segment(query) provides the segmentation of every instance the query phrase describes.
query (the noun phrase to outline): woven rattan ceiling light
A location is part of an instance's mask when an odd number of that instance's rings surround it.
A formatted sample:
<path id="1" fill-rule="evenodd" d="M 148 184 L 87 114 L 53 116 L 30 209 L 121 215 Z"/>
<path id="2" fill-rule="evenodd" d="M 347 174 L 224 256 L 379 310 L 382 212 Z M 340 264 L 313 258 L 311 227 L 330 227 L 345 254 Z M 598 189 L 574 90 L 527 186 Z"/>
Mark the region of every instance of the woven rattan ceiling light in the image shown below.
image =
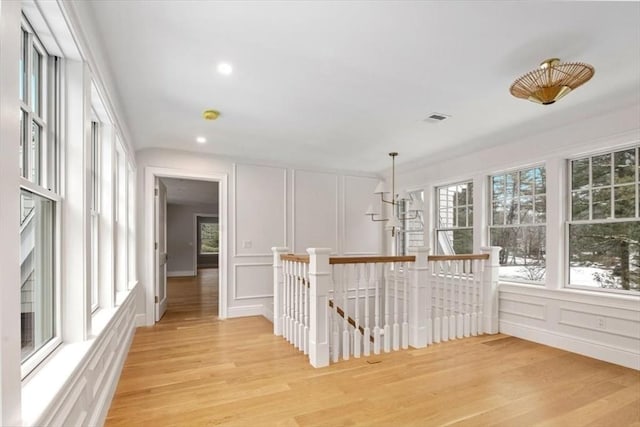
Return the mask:
<path id="1" fill-rule="evenodd" d="M 595 71 L 592 65 L 581 63 L 560 63 L 559 58 L 550 58 L 541 63 L 539 68 L 528 73 L 515 80 L 510 89 L 511 94 L 516 97 L 528 100 L 545 105 L 552 104 L 564 96 L 572 90 L 580 86 L 590 80 L 594 74 Z"/>

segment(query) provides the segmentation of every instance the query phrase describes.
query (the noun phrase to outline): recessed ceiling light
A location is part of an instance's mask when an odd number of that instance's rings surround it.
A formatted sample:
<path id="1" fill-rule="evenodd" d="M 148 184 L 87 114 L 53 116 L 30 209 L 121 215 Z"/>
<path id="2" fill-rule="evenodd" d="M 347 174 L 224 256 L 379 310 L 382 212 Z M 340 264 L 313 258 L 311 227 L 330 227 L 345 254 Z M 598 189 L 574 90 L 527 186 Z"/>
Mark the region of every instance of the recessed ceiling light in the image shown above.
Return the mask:
<path id="1" fill-rule="evenodd" d="M 222 62 L 223 63 L 218 63 L 217 68 L 217 70 L 220 74 L 225 75 L 229 75 L 232 73 L 233 69 L 232 65 L 228 63 Z"/>
<path id="2" fill-rule="evenodd" d="M 206 143 L 206 138 L 204 137 L 200 136 L 196 138 L 196 142 L 197 142 L 201 144 Z"/>

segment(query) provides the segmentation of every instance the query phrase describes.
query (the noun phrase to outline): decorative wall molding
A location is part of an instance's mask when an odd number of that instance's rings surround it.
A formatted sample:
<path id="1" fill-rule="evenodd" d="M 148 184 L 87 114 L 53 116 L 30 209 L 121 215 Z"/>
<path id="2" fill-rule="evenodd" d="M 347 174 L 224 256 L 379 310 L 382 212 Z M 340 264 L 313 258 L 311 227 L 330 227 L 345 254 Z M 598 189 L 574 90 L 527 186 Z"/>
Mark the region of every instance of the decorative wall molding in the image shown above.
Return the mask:
<path id="1" fill-rule="evenodd" d="M 233 249 L 233 257 L 237 258 L 248 257 L 273 257 L 272 253 L 251 253 L 239 254 L 238 251 L 239 243 L 237 239 L 238 220 L 237 219 L 237 200 L 238 166 L 243 166 L 278 169 L 283 171 L 283 202 L 284 206 L 283 210 L 284 214 L 283 223 L 283 239 L 282 244 L 286 245 L 288 237 L 287 227 L 288 223 L 287 207 L 288 201 L 288 189 L 287 169 L 282 167 L 264 165 L 240 163 L 233 163 L 233 204 L 232 208 L 233 214 L 233 222 L 234 224 L 232 233 Z"/>
<path id="2" fill-rule="evenodd" d="M 499 301 L 499 312 L 502 313 L 520 317 L 525 317 L 536 320 L 546 321 L 547 317 L 547 305 L 543 303 L 524 301 L 520 299 L 500 296 Z M 512 309 L 506 308 L 504 306 L 504 302 L 510 303 L 514 305 L 522 305 L 532 307 L 535 311 L 537 308 L 537 313 L 526 312 L 523 310 L 514 310 L 518 307 L 512 307 Z"/>
<path id="3" fill-rule="evenodd" d="M 292 253 L 297 253 L 298 250 L 301 253 L 306 252 L 306 248 L 298 248 L 296 245 L 296 220 L 297 216 L 296 207 L 296 188 L 297 182 L 296 177 L 296 173 L 306 173 L 320 175 L 327 175 L 335 177 L 335 216 L 336 226 L 334 232 L 335 236 L 334 243 L 331 248 L 332 250 L 331 255 L 339 255 L 340 241 L 340 218 L 341 214 L 340 209 L 340 183 L 339 176 L 331 173 L 314 170 L 302 169 L 293 169 L 292 172 L 291 199 L 291 221 L 292 225 L 291 244 Z"/>
<path id="4" fill-rule="evenodd" d="M 232 293 L 232 297 L 234 301 L 245 300 L 257 299 L 262 298 L 273 298 L 273 293 L 260 295 L 244 296 L 238 296 L 237 287 L 237 279 L 238 269 L 242 268 L 257 267 L 265 267 L 269 269 L 269 274 L 272 274 L 271 270 L 273 265 L 271 262 L 262 262 L 260 263 L 238 263 L 234 264 L 233 286 Z M 269 288 L 272 289 L 272 286 Z M 271 284 L 271 282 L 268 283 Z"/>

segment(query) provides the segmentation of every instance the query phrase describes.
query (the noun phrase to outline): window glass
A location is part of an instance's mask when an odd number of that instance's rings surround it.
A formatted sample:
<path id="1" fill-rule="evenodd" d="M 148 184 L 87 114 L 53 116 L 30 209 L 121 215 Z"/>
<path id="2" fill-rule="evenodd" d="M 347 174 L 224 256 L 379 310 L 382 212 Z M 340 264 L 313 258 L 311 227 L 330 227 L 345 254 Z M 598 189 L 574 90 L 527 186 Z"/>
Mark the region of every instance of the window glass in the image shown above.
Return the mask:
<path id="1" fill-rule="evenodd" d="M 490 242 L 492 246 L 500 246 L 500 266 L 499 277 L 506 280 L 539 283 L 544 282 L 546 269 L 546 175 L 544 167 L 535 167 L 493 176 L 490 179 L 491 189 L 491 197 Z"/>
<path id="2" fill-rule="evenodd" d="M 53 267 L 54 215 L 54 202 L 23 189 L 21 195 L 20 253 L 21 275 L 21 350 L 22 362 L 36 352 L 54 336 L 54 321 L 55 317 Z"/>
<path id="3" fill-rule="evenodd" d="M 200 254 L 214 254 L 218 253 L 219 236 L 219 232 L 218 223 L 209 223 L 202 222 L 200 225 Z"/>
<path id="4" fill-rule="evenodd" d="M 569 231 L 569 285 L 608 290 L 640 291 L 638 276 L 640 272 L 640 249 L 638 245 L 640 238 L 640 228 L 638 199 L 638 147 L 574 160 L 570 161 L 571 179 L 571 195 Z"/>
<path id="5" fill-rule="evenodd" d="M 469 181 L 461 183 L 444 186 L 436 188 L 436 205 L 437 219 L 435 236 L 436 240 L 436 249 L 438 254 L 467 254 L 473 252 L 473 182 Z M 496 182 L 497 186 L 504 190 L 505 180 L 503 175 Z"/>

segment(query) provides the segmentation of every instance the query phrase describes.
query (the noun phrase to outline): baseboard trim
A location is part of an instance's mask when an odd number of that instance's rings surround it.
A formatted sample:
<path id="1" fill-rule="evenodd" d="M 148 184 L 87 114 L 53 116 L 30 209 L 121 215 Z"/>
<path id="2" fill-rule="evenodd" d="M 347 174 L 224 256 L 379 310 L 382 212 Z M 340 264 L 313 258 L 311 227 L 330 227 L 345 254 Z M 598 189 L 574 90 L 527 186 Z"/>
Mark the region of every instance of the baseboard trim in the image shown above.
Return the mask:
<path id="1" fill-rule="evenodd" d="M 255 316 L 262 316 L 264 312 L 264 307 L 261 303 L 257 305 L 246 306 L 236 307 L 229 307 L 227 310 L 227 317 L 230 318 L 242 317 Z"/>
<path id="2" fill-rule="evenodd" d="M 135 315 L 134 322 L 135 328 L 141 327 L 143 326 L 147 326 L 146 321 L 146 314 L 142 313 L 142 314 L 139 313 Z"/>
<path id="3" fill-rule="evenodd" d="M 167 273 L 167 277 L 192 277 L 196 276 L 196 273 L 192 270 L 186 270 L 182 271 L 168 271 Z"/>
<path id="4" fill-rule="evenodd" d="M 611 346 L 577 337 L 504 320 L 500 320 L 500 332 L 505 334 L 568 351 L 630 368 L 636 370 L 640 370 L 640 353 L 635 352 L 621 348 Z"/>

